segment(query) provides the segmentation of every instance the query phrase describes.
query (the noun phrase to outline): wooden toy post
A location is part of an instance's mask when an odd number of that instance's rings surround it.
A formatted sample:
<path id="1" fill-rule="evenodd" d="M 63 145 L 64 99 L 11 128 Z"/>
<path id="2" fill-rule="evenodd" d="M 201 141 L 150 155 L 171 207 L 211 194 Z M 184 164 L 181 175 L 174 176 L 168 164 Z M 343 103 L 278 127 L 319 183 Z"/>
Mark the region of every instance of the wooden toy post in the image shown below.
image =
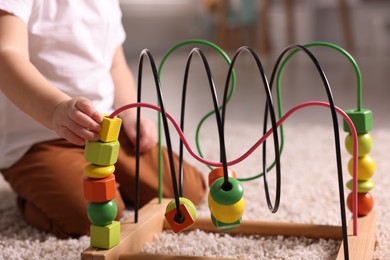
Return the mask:
<path id="1" fill-rule="evenodd" d="M 215 258 L 205 257 L 183 256 L 172 255 L 172 256 L 140 254 L 144 244 L 152 241 L 155 234 L 157 234 L 168 228 L 164 219 L 165 208 L 170 200 L 164 199 L 160 205 L 157 198 L 142 208 L 139 213 L 139 222 L 135 224 L 132 217 L 130 217 L 121 223 L 121 242 L 116 246 L 107 250 L 91 247 L 82 252 L 82 259 L 89 260 L 140 259 L 181 259 L 185 260 L 196 259 L 202 260 L 213 259 L 225 259 L 216 257 Z M 300 237 L 332 239 L 342 240 L 341 226 L 307 224 L 293 223 L 284 223 L 253 221 L 246 221 L 244 220 L 238 228 L 231 231 L 232 234 L 272 236 L 295 236 Z M 372 259 L 373 257 L 375 242 L 375 236 L 376 216 L 374 210 L 366 216 L 358 218 L 359 236 L 354 236 L 350 235 L 348 239 L 350 259 Z M 210 232 L 219 232 L 217 228 L 212 224 L 210 219 L 198 219 L 188 230 L 193 230 L 198 229 Z M 343 246 L 341 244 L 337 259 L 342 260 L 344 257 Z M 349 229 L 349 233 L 352 234 L 352 226 L 350 222 Z"/>

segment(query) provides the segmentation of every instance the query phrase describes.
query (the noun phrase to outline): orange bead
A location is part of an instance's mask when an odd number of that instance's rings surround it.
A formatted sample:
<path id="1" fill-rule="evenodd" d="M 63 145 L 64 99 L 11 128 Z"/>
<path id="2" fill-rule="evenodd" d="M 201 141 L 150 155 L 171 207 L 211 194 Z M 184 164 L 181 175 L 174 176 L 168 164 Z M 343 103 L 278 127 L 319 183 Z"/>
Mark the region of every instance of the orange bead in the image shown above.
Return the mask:
<path id="1" fill-rule="evenodd" d="M 108 177 L 100 179 L 94 179 L 86 177 L 84 177 L 84 197 L 87 201 L 92 202 L 103 202 L 111 200 L 115 198 L 116 194 L 116 185 L 115 176 L 116 175 L 112 174 L 108 176 Z"/>
<path id="2" fill-rule="evenodd" d="M 208 180 L 209 187 L 211 187 L 213 182 L 217 179 L 222 177 L 224 176 L 223 169 L 222 167 L 217 167 L 219 168 L 215 168 L 209 173 Z M 236 172 L 233 170 L 228 168 L 228 175 L 231 177 L 236 178 Z"/>
<path id="3" fill-rule="evenodd" d="M 188 228 L 195 223 L 195 220 L 191 214 L 189 209 L 185 206 L 187 205 L 183 203 L 184 204 L 180 204 L 180 210 L 182 214 L 181 218 L 178 217 L 181 217 L 177 215 L 177 211 L 176 208 L 174 208 L 166 212 L 164 216 L 166 220 L 170 226 L 173 232 L 176 233 L 180 232 Z"/>
<path id="4" fill-rule="evenodd" d="M 374 200 L 370 193 L 358 193 L 358 216 L 365 216 L 369 214 L 373 208 L 374 206 Z M 350 193 L 347 198 L 347 205 L 350 211 L 352 212 L 352 193 Z"/>

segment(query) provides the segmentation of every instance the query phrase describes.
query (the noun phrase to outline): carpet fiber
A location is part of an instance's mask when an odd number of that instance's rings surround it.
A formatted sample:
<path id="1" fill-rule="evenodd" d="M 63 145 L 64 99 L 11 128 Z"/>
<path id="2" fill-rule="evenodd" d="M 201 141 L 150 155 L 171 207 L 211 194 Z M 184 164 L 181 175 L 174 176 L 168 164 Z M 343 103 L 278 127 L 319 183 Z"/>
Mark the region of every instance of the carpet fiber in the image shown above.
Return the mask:
<path id="1" fill-rule="evenodd" d="M 282 196 L 279 211 L 273 215 L 268 209 L 265 201 L 263 183 L 262 179 L 244 183 L 246 208 L 243 219 L 253 219 L 258 220 L 340 225 L 340 216 L 337 181 L 337 176 L 333 140 L 333 130 L 329 127 L 285 124 L 286 141 L 282 157 Z M 231 257 L 241 257 L 247 259 L 334 259 L 339 247 L 340 241 L 318 239 L 271 237 L 240 237 L 222 233 L 212 234 L 201 231 L 194 231 L 177 235 L 167 232 L 157 235 L 155 242 L 145 245 L 144 252 L 153 253 Z M 0 207 L 0 259 L 78 259 L 82 250 L 88 247 L 90 238 L 60 240 L 48 234 L 40 232 L 24 223 L 15 205 L 15 197 L 7 183 L 0 179 L 0 196 L 2 200 Z M 375 259 L 390 259 L 390 225 L 386 221 L 390 214 L 390 193 L 386 191 L 390 184 L 388 153 L 387 149 L 390 142 L 390 133 L 383 129 L 377 129 L 372 132 L 374 144 L 371 154 L 376 163 L 376 173 L 373 178 L 376 186 L 372 193 L 375 200 L 375 208 L 378 218 L 376 237 Z M 242 124 L 238 126 L 227 126 L 226 131 L 227 154 L 229 160 L 236 158 L 249 148 L 259 137 L 259 126 Z M 234 167 L 239 177 L 256 175 L 261 169 L 261 155 L 259 149 L 248 158 Z M 204 156 L 211 160 L 218 160 L 218 145 L 215 137 L 205 135 L 201 137 Z M 341 133 L 343 164 L 345 170 L 350 156 L 344 149 L 343 141 L 346 134 Z M 205 202 L 198 209 L 198 216 L 209 217 L 209 212 Z M 272 170 L 269 174 L 270 191 L 272 200 L 274 195 L 274 175 Z M 272 142 L 268 141 L 269 157 L 268 162 L 273 161 Z M 346 170 L 344 171 L 344 183 L 350 178 Z M 197 164 L 207 174 L 208 169 L 204 166 Z"/>

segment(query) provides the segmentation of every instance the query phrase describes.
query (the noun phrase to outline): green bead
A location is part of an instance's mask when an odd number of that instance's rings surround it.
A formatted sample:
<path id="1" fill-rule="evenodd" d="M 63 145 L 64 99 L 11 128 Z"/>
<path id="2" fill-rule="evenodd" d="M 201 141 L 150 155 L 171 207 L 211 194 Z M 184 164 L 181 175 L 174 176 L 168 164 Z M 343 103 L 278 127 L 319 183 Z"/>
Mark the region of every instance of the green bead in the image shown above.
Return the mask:
<path id="1" fill-rule="evenodd" d="M 229 187 L 225 188 L 223 187 L 224 183 L 224 178 L 222 177 L 213 182 L 213 183 L 210 189 L 210 194 L 214 201 L 222 205 L 231 205 L 237 203 L 243 196 L 244 190 L 243 192 L 243 187 L 240 181 L 232 177 L 228 177 L 229 183 Z"/>
<path id="2" fill-rule="evenodd" d="M 241 223 L 242 219 L 243 218 L 241 218 L 236 221 L 232 223 L 224 223 L 220 221 L 218 221 L 211 213 L 211 219 L 214 226 L 218 229 L 222 231 L 230 231 L 234 229 L 239 227 Z"/>
<path id="3" fill-rule="evenodd" d="M 361 134 L 369 132 L 372 128 L 373 122 L 373 118 L 372 111 L 368 109 L 363 109 L 359 111 L 357 110 L 347 110 L 345 111 L 346 113 L 350 118 L 354 124 L 355 127 L 358 134 Z M 344 131 L 350 133 L 351 131 L 348 125 L 344 119 Z"/>
<path id="4" fill-rule="evenodd" d="M 358 193 L 366 193 L 370 191 L 374 188 L 375 185 L 373 181 L 369 179 L 368 180 L 362 181 L 358 181 Z M 347 188 L 351 190 L 352 190 L 352 184 L 353 180 L 351 178 L 346 184 Z"/>
<path id="5" fill-rule="evenodd" d="M 112 221 L 112 223 L 108 225 L 104 226 L 97 226 L 93 224 L 90 227 L 90 245 L 93 247 L 105 249 L 109 249 L 119 244 L 120 240 L 120 222 L 116 221 Z"/>
<path id="6" fill-rule="evenodd" d="M 103 166 L 107 166 L 115 164 L 117 162 L 119 150 L 120 145 L 118 141 L 108 142 L 107 143 L 96 141 L 87 141 L 84 151 L 84 156 L 87 161 L 93 164 Z"/>
<path id="7" fill-rule="evenodd" d="M 363 133 L 365 134 L 358 134 L 358 157 L 362 157 L 366 155 L 370 152 L 373 145 L 373 141 L 371 135 L 367 133 Z M 352 155 L 353 155 L 353 140 L 351 132 L 350 134 L 348 134 L 345 140 L 345 145 L 348 152 Z"/>
<path id="8" fill-rule="evenodd" d="M 188 210 L 194 220 L 196 219 L 196 208 L 192 201 L 186 198 L 182 197 L 179 198 L 180 204 L 184 204 Z M 166 212 L 168 212 L 175 208 L 176 206 L 175 200 L 173 200 L 169 202 L 166 208 Z"/>
<path id="9" fill-rule="evenodd" d="M 87 214 L 89 219 L 94 225 L 99 226 L 105 226 L 111 224 L 112 222 L 115 218 L 117 214 L 117 205 L 114 199 L 110 201 L 99 203 L 89 202 L 87 208 Z"/>

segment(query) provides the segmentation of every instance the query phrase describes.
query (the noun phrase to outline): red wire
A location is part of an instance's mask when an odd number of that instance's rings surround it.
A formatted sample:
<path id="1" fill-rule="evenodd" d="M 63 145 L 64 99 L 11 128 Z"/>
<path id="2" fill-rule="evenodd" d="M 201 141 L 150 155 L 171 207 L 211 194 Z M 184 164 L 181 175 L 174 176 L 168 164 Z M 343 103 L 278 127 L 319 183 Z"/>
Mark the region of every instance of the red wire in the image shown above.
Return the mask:
<path id="1" fill-rule="evenodd" d="M 358 138 L 355 126 L 349 117 L 342 109 L 335 107 L 337 113 L 341 115 L 348 125 L 351 130 L 353 141 L 353 166 L 352 205 L 353 231 L 353 235 L 357 237 L 357 186 L 358 182 L 357 178 L 358 156 Z M 171 122 L 175 128 L 188 152 L 198 161 L 211 166 L 218 167 L 223 165 L 219 162 L 215 162 L 207 160 L 199 156 L 193 151 L 180 127 L 173 117 L 168 113 L 166 113 L 167 117 Z M 318 106 L 330 108 L 330 103 L 319 101 L 310 101 L 298 105 L 289 110 L 277 123 L 277 128 L 289 117 L 298 110 L 311 106 Z M 239 157 L 231 161 L 227 162 L 228 166 L 234 165 L 244 160 L 251 154 L 271 135 L 273 130 L 269 129 L 249 150 Z M 161 112 L 160 107 L 147 103 L 132 103 L 119 108 L 109 115 L 110 119 L 114 117 L 125 110 L 137 107 L 149 108 Z"/>

